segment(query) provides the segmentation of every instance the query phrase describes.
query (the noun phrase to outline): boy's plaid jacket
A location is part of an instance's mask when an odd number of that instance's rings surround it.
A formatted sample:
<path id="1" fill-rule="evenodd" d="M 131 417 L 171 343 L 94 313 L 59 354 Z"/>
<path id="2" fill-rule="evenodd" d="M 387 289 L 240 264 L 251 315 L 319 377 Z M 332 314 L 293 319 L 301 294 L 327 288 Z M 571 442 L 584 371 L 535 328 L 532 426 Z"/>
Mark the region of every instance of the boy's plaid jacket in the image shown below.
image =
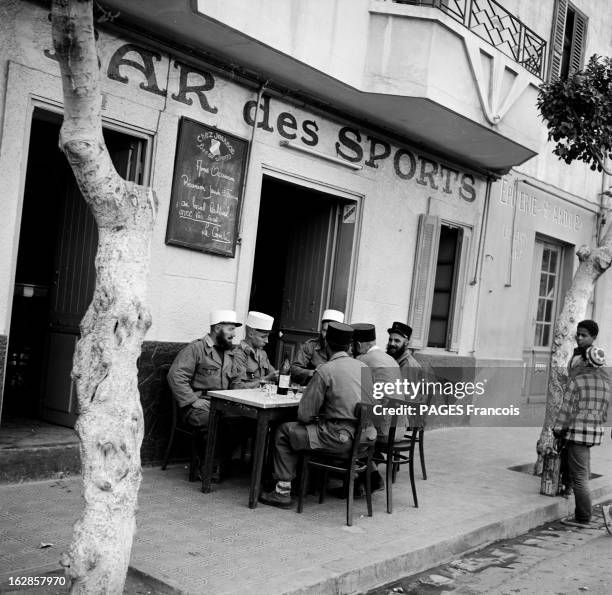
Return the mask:
<path id="1" fill-rule="evenodd" d="M 604 368 L 585 367 L 577 371 L 575 377 L 570 380 L 564 396 L 563 402 L 554 425 L 554 431 L 563 433 L 566 440 L 586 445 L 597 445 L 601 443 L 603 432 L 602 424 L 606 422 L 610 395 L 610 380 Z"/>

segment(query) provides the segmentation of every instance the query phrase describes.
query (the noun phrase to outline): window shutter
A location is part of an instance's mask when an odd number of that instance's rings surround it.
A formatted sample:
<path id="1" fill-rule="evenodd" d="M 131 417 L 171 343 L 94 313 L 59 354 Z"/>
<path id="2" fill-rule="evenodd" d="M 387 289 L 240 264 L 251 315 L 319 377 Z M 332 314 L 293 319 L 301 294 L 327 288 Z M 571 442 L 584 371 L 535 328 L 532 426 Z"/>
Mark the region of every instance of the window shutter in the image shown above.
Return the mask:
<path id="1" fill-rule="evenodd" d="M 550 80 L 558 78 L 560 76 L 562 60 L 566 19 L 568 4 L 568 0 L 556 0 L 553 24 L 551 50 L 549 76 Z"/>
<path id="2" fill-rule="evenodd" d="M 449 322 L 449 331 L 450 335 L 447 341 L 448 350 L 452 352 L 459 352 L 459 347 L 460 331 L 462 319 L 468 268 L 470 242 L 471 236 L 471 231 L 464 228 L 461 233 L 460 244 L 457 251 L 457 262 L 458 268 L 456 276 L 455 285 L 454 298 L 452 307 L 451 318 Z"/>
<path id="3" fill-rule="evenodd" d="M 586 43 L 587 21 L 587 17 L 577 11 L 575 13 L 572 40 L 572 44 L 570 56 L 569 73 L 571 74 L 583 68 L 583 60 Z"/>
<path id="4" fill-rule="evenodd" d="M 423 214 L 419 215 L 419 226 L 417 238 L 417 246 L 413 276 L 408 324 L 412 327 L 413 331 L 409 347 L 421 349 L 427 345 L 433 295 L 433 287 L 435 279 L 437 258 L 440 234 L 440 221 L 439 217 Z"/>

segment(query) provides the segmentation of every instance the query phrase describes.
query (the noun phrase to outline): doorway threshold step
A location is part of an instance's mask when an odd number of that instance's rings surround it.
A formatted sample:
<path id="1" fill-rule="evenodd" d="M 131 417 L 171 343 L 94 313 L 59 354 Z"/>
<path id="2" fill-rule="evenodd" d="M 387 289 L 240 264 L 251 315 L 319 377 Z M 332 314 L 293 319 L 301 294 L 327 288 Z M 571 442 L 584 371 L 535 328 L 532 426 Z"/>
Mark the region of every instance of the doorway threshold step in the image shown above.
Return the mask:
<path id="1" fill-rule="evenodd" d="M 57 445 L 38 446 L 17 448 L 6 448 L 0 449 L 0 484 L 13 483 L 20 483 L 26 481 L 65 477 L 69 475 L 76 475 L 80 474 L 79 444 L 61 444 Z"/>

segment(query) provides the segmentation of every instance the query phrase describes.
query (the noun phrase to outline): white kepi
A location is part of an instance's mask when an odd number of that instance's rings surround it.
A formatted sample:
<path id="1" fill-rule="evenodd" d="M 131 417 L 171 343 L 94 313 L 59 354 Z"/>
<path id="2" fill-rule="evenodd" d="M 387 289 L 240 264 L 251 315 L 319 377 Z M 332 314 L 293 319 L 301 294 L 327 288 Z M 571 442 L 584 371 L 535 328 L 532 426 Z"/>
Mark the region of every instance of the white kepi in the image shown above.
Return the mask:
<path id="1" fill-rule="evenodd" d="M 273 326 L 274 318 L 266 314 L 260 312 L 254 311 L 249 311 L 246 323 L 247 326 L 254 329 L 267 332 L 271 331 Z"/>
<path id="2" fill-rule="evenodd" d="M 215 310 L 210 312 L 210 325 L 221 324 L 232 324 L 239 328 L 242 324 L 237 321 L 237 316 L 235 311 L 231 310 Z"/>
<path id="3" fill-rule="evenodd" d="M 344 313 L 340 311 L 332 309 L 326 309 L 323 313 L 322 318 L 322 322 L 331 321 L 339 322 L 340 323 L 344 323 Z"/>

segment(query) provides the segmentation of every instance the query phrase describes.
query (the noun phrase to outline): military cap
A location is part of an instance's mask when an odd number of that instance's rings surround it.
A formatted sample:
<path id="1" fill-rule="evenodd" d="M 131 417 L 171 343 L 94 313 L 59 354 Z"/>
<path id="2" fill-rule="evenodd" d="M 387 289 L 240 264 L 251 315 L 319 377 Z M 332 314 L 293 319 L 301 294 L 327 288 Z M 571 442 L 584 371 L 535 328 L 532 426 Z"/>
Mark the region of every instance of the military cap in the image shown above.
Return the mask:
<path id="1" fill-rule="evenodd" d="M 357 323 L 351 325 L 354 331 L 353 341 L 365 342 L 376 341 L 376 333 L 374 324 L 364 323 Z"/>
<path id="2" fill-rule="evenodd" d="M 324 322 L 333 321 L 341 323 L 344 323 L 344 316 L 343 312 L 337 310 L 331 309 L 326 309 L 323 313 L 321 321 Z"/>
<path id="3" fill-rule="evenodd" d="M 326 336 L 326 341 L 335 345 L 347 345 L 351 343 L 353 339 L 353 328 L 347 324 L 331 321 L 328 326 Z"/>
<path id="4" fill-rule="evenodd" d="M 412 328 L 408 325 L 404 323 L 396 321 L 392 323 L 392 327 L 386 330 L 390 335 L 391 333 L 398 334 L 402 336 L 407 339 L 410 339 L 412 332 Z"/>

